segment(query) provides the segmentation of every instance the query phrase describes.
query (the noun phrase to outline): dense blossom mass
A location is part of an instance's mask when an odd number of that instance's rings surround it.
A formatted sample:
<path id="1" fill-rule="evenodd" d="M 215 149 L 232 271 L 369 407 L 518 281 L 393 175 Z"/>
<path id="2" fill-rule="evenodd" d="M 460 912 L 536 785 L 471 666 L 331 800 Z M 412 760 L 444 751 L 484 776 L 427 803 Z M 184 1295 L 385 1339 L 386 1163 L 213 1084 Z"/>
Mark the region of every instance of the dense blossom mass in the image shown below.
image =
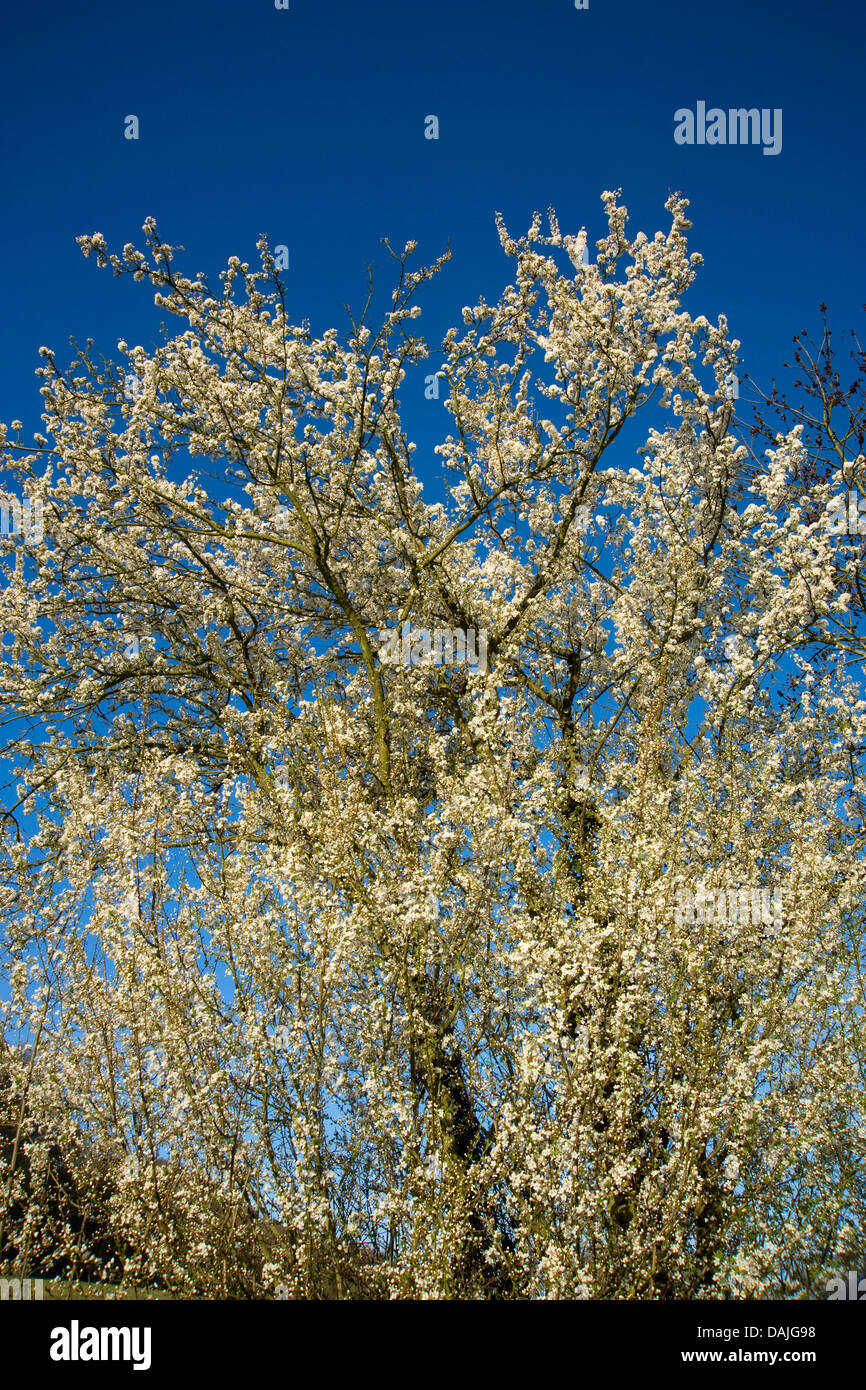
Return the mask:
<path id="1" fill-rule="evenodd" d="M 858 550 L 825 520 L 857 481 L 862 438 L 836 434 L 822 469 L 805 418 L 754 448 L 737 431 L 729 383 L 739 347 L 726 328 L 682 307 L 701 259 L 687 250 L 686 200 L 671 196 L 669 230 L 630 238 L 618 194 L 606 193 L 607 233 L 594 246 L 537 218 L 519 241 L 498 225 L 513 277 L 496 304 L 470 305 L 442 345 L 439 461 L 445 481 L 436 501 L 407 436 L 404 380 L 431 352 L 412 330 L 418 292 L 442 264 L 412 271 L 413 242 L 398 256 L 390 311 L 317 336 L 289 321 L 282 280 L 263 239 L 260 272 L 231 258 L 220 292 L 184 275 L 148 220 L 144 251 L 81 237 L 85 256 L 152 286 L 183 329 L 149 351 L 120 342 L 116 364 L 82 348 L 68 369 L 43 348 L 44 432 L 24 444 L 19 421 L 0 431 L 3 467 L 42 518 L 42 535 L 0 537 L 0 683 L 9 784 L 2 827 L 2 959 L 9 976 L 0 1059 L 0 1255 L 10 1269 L 70 1273 L 216 1297 L 677 1298 L 804 1294 L 859 1257 L 864 1207 L 861 751 L 865 742 Z M 484 660 L 394 660 L 381 634 L 484 634 Z M 681 910 L 700 902 L 758 902 L 757 910 Z"/>

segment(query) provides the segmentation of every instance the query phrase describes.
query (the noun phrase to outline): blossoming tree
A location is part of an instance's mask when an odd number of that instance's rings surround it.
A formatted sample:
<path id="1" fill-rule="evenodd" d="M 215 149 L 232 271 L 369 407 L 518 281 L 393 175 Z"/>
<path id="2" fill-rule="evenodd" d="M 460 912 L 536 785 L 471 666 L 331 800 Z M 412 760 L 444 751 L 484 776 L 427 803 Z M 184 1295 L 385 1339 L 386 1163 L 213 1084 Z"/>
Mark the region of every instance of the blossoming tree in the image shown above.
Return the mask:
<path id="1" fill-rule="evenodd" d="M 447 485 L 438 501 L 416 467 L 399 391 L 429 349 L 411 330 L 419 290 L 442 264 L 412 271 L 413 242 L 398 256 L 390 311 L 371 324 L 370 304 L 344 337 L 291 324 L 281 279 L 263 239 L 260 272 L 232 258 L 219 293 L 181 274 L 150 220 L 143 251 L 83 236 L 84 255 L 156 287 L 156 302 L 183 324 L 152 351 L 119 343 L 120 362 L 97 362 L 89 342 L 66 370 L 43 348 L 44 430 L 31 445 L 3 430 L 4 465 L 44 517 L 41 543 L 2 538 L 2 693 L 11 781 L 3 825 L 3 949 L 11 984 L 2 1019 L 10 1050 L 0 1256 L 37 1267 L 51 1255 L 92 1270 L 74 1219 L 46 1219 L 47 1144 L 84 1144 L 110 1180 L 99 1199 L 114 1251 L 101 1276 L 212 1295 L 426 1297 L 722 1297 L 808 1291 L 854 1256 L 863 1225 L 862 868 L 859 798 L 866 704 L 840 632 L 856 630 L 853 577 L 859 561 L 823 523 L 857 443 L 847 439 L 833 468 L 802 482 L 810 448 L 801 423 L 752 450 L 738 435 L 727 385 L 740 344 L 682 304 L 701 258 L 687 250 L 686 199 L 669 198 L 669 231 L 629 238 L 618 194 L 604 194 L 608 230 L 594 248 L 538 218 L 520 241 L 498 226 L 514 275 L 496 304 L 470 306 L 442 344 L 448 430 L 437 447 Z M 383 635 L 399 626 L 485 633 L 484 665 L 382 660 Z M 741 906 L 772 892 L 785 904 L 781 920 Z M 680 910 L 699 885 L 709 909 Z"/>

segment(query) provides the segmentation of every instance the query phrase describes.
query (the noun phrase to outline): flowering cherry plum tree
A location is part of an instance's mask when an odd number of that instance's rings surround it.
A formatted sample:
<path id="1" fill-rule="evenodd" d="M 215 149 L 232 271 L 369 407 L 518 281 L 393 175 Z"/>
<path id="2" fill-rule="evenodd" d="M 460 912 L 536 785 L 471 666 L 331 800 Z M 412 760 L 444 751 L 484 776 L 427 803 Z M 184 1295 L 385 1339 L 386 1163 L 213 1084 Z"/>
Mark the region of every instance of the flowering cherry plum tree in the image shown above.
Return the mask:
<path id="1" fill-rule="evenodd" d="M 594 245 L 538 218 L 519 241 L 497 225 L 513 273 L 497 303 L 469 306 L 441 344 L 446 431 L 436 447 L 446 484 L 437 500 L 416 466 L 400 388 L 430 350 L 413 331 L 419 291 L 443 263 L 412 270 L 413 242 L 397 255 L 391 308 L 374 320 L 371 299 L 345 335 L 291 324 L 279 272 L 263 239 L 260 271 L 231 258 L 219 293 L 185 275 L 149 220 L 144 248 L 112 253 L 98 233 L 79 240 L 100 265 L 148 282 L 181 329 L 150 351 L 120 342 L 118 364 L 97 360 L 89 342 L 67 369 L 43 348 L 44 429 L 30 446 L 3 430 L 4 466 L 43 512 L 41 544 L 2 539 L 2 694 L 11 782 L 3 824 L 3 949 L 11 986 L 3 1010 L 15 1087 L 19 1157 L 6 1160 L 4 1258 L 37 1261 L 45 1245 L 36 1183 L 22 1204 L 24 1156 L 47 1134 L 90 1146 L 112 1175 L 104 1205 L 120 1278 L 213 1296 L 709 1298 L 804 1291 L 845 1263 L 862 1230 L 862 856 L 857 798 L 866 716 L 859 675 L 833 637 L 857 618 L 823 519 L 837 475 L 804 478 L 809 443 L 800 422 L 754 447 L 738 435 L 728 382 L 740 346 L 726 328 L 682 307 L 701 259 L 687 249 L 687 200 L 670 197 L 668 230 L 629 238 L 619 194 L 604 194 L 607 231 Z M 487 635 L 483 664 L 382 661 L 381 635 L 402 625 Z M 676 910 L 695 885 L 783 895 L 782 923 Z"/>

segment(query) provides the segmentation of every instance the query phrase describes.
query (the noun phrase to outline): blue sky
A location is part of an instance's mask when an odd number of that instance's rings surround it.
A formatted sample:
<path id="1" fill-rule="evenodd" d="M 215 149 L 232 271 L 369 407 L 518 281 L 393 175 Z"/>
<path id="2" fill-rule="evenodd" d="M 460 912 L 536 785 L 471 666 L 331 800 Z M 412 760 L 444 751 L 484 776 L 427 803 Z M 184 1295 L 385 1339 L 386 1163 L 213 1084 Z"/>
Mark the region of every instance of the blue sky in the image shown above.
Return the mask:
<path id="1" fill-rule="evenodd" d="M 216 276 L 230 253 L 255 263 L 258 233 L 290 248 L 290 309 L 316 332 L 345 323 L 344 303 L 363 303 L 366 264 L 373 261 L 386 285 L 390 271 L 383 235 L 400 247 L 411 237 L 431 260 L 450 243 L 454 257 L 424 298 L 421 325 L 434 341 L 480 293 L 495 298 L 511 265 L 500 250 L 493 219 L 499 209 L 513 234 L 525 232 L 534 210 L 555 206 L 564 232 L 587 226 L 592 241 L 604 231 L 599 193 L 621 185 L 633 232 L 667 226 L 664 200 L 676 188 L 691 199 L 691 244 L 707 261 L 687 303 L 694 313 L 727 314 L 747 369 L 765 384 L 789 354 L 794 332 L 818 327 L 818 304 L 827 301 L 835 328 L 858 326 L 863 300 L 864 166 L 860 107 L 864 18 L 855 5 L 730 1 L 722 6 L 595 0 L 582 12 L 569 0 L 446 0 L 433 4 L 292 0 L 288 11 L 262 0 L 68 6 L 50 0 L 38 6 L 15 6 L 4 19 L 4 80 L 0 94 L 4 204 L 0 238 L 5 269 L 0 415 L 38 429 L 37 348 L 46 343 L 65 361 L 70 333 L 113 355 L 118 337 L 150 346 L 156 320 L 150 287 L 116 279 L 81 256 L 75 236 L 99 229 L 118 250 L 126 240 L 141 244 L 141 222 L 152 213 L 164 239 L 187 246 L 186 268 Z M 783 151 L 770 157 L 758 146 L 677 146 L 673 112 L 703 100 L 708 106 L 783 109 Z M 424 117 L 439 116 L 440 139 L 424 139 Z M 138 115 L 140 139 L 124 139 L 124 117 Z"/>

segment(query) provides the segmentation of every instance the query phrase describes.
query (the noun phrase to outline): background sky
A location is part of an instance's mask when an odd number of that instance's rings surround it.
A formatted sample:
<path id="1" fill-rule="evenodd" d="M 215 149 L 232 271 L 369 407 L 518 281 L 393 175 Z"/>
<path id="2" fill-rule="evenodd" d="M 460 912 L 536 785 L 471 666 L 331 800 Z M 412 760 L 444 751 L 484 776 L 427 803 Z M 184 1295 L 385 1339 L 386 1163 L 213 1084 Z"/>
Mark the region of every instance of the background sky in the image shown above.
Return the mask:
<path id="1" fill-rule="evenodd" d="M 527 231 L 534 210 L 555 206 L 564 233 L 587 227 L 591 244 L 606 231 L 599 194 L 621 186 L 631 233 L 668 228 L 664 199 L 675 189 L 691 199 L 691 247 L 706 263 L 685 303 L 695 315 L 726 313 L 746 370 L 765 386 L 790 353 L 793 333 L 818 327 L 818 304 L 826 300 L 834 328 L 860 327 L 864 298 L 863 10 L 855 4 L 728 0 L 723 4 L 591 0 L 583 12 L 570 0 L 442 0 L 434 5 L 381 0 L 290 0 L 290 10 L 276 10 L 273 0 L 153 0 L 146 6 L 48 1 L 11 8 L 4 19 L 4 71 L 0 98 L 4 203 L 0 239 L 5 273 L 0 372 L 0 418 L 39 428 L 38 347 L 45 343 L 66 363 L 70 334 L 114 356 L 118 337 L 151 348 L 161 317 L 180 332 L 180 321 L 153 310 L 151 286 L 115 278 L 82 256 L 74 237 L 98 229 L 116 251 L 128 240 L 142 246 L 141 223 L 153 214 L 163 240 L 187 247 L 179 268 L 216 278 L 231 253 L 255 265 L 258 234 L 289 248 L 289 310 L 316 333 L 346 324 L 344 304 L 363 304 L 368 263 L 388 289 L 392 266 L 379 238 L 417 239 L 424 262 L 451 246 L 453 258 L 421 299 L 425 315 L 415 324 L 435 343 L 469 302 L 497 297 L 513 266 L 500 249 L 493 214 L 501 211 L 513 236 Z M 702 100 L 710 106 L 783 109 L 782 153 L 764 156 L 761 146 L 678 146 L 674 141 L 674 111 Z M 422 412 L 444 411 L 442 402 L 423 402 L 423 373 L 405 386 Z M 139 140 L 124 139 L 125 116 L 139 117 Z M 439 140 L 424 139 L 425 116 L 439 117 Z"/>

